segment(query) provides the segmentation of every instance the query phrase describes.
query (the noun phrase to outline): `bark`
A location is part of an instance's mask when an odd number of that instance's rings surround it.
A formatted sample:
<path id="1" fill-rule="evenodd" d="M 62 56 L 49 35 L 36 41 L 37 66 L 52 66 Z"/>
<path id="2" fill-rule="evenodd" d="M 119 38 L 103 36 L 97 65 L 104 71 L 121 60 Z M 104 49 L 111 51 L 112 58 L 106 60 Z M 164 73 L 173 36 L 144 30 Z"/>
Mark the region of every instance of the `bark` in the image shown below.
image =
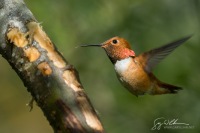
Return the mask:
<path id="1" fill-rule="evenodd" d="M 86 94 L 85 93 L 79 79 L 78 73 L 73 66 L 68 63 L 59 52 L 43 30 L 23 1 L 24 0 L 0 0 L 0 53 L 9 63 L 16 72 L 23 82 L 27 89 L 29 91 L 39 107 L 41 108 L 44 114 L 52 127 L 56 133 L 103 133 L 104 130 L 98 117 Z"/>

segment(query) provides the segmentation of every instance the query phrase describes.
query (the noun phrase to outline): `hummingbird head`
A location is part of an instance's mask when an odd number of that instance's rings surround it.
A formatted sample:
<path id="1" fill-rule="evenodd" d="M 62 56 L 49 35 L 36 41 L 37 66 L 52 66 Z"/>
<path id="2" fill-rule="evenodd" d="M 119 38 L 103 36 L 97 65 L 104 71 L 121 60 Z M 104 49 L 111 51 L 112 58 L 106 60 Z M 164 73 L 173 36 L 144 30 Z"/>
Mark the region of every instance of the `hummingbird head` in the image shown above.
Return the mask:
<path id="1" fill-rule="evenodd" d="M 121 60 L 129 57 L 135 57 L 135 54 L 133 50 L 132 51 L 130 45 L 125 39 L 118 37 L 114 37 L 110 39 L 101 44 L 93 45 L 82 45 L 82 47 L 95 46 L 102 47 L 106 52 L 108 56 L 113 64 L 116 63 L 117 60 Z"/>

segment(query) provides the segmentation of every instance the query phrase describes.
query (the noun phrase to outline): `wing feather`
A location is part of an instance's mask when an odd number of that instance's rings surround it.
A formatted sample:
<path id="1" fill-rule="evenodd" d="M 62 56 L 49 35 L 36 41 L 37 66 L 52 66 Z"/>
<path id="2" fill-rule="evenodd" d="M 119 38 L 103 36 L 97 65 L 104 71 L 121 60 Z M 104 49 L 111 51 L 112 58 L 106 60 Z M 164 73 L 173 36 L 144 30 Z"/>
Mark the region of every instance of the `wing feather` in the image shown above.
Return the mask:
<path id="1" fill-rule="evenodd" d="M 182 44 L 190 38 L 192 36 L 188 36 L 173 42 L 152 50 L 146 52 L 139 55 L 138 58 L 144 61 L 143 65 L 144 69 L 148 72 L 151 72 L 154 67 L 155 66 L 163 59 L 168 55 L 176 48 Z"/>

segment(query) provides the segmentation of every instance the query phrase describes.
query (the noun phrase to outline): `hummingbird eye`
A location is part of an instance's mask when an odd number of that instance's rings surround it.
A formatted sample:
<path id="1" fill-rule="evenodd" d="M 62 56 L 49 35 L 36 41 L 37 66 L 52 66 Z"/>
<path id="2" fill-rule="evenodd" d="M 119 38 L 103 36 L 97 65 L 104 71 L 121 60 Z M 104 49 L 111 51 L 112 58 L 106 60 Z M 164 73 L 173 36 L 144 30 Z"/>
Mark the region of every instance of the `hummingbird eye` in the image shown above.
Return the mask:
<path id="1" fill-rule="evenodd" d="M 119 41 L 115 39 L 113 40 L 112 41 L 113 44 L 117 44 L 118 42 Z"/>

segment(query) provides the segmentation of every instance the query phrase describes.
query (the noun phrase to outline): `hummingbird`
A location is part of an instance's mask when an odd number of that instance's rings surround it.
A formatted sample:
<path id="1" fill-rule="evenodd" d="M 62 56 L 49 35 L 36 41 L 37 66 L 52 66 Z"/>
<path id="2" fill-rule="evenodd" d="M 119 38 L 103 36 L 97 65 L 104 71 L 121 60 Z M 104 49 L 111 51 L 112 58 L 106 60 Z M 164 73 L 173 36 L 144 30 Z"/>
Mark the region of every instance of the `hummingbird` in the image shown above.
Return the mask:
<path id="1" fill-rule="evenodd" d="M 114 68 L 116 72 L 117 77 L 123 86 L 129 90 L 130 92 L 136 96 L 148 94 L 152 95 L 171 94 L 177 93 L 178 91 L 182 89 L 183 88 L 173 85 L 163 82 L 156 77 L 152 72 L 153 68 L 163 59 L 168 55 L 176 48 L 182 44 L 190 38 L 192 36 L 188 36 L 178 40 L 172 42 L 162 46 L 146 52 L 142 53 L 137 56 L 136 56 L 135 52 L 131 49 L 131 46 L 128 41 L 127 41 L 123 38 L 116 36 L 104 42 L 104 43 L 88 45 L 81 45 L 81 47 L 89 47 L 91 46 L 100 47 L 104 49 L 107 55 L 114 66 Z"/>

